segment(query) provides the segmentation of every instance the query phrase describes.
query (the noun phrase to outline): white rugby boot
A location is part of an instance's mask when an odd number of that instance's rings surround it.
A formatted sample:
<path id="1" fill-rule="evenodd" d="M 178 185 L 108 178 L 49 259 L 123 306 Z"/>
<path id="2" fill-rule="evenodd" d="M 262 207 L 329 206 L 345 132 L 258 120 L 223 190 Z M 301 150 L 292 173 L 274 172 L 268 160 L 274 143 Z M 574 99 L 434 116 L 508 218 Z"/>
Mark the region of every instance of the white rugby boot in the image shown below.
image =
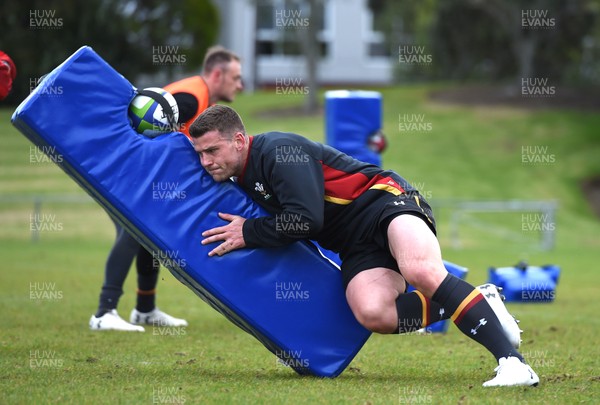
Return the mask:
<path id="1" fill-rule="evenodd" d="M 157 308 L 147 313 L 140 312 L 134 308 L 131 313 L 130 320 L 131 323 L 137 325 L 142 324 L 146 324 L 155 326 L 160 327 L 183 327 L 188 326 L 187 320 L 176 318 L 163 312 Z"/>
<path id="2" fill-rule="evenodd" d="M 499 358 L 499 364 L 495 369 L 497 375 L 492 379 L 483 383 L 483 387 L 517 386 L 537 386 L 539 382 L 539 378 L 530 366 L 520 361 L 517 357 L 511 356 L 507 357 Z"/>
<path id="3" fill-rule="evenodd" d="M 90 319 L 89 324 L 90 329 L 94 331 L 103 330 L 114 330 L 118 331 L 139 332 L 143 332 L 146 330 L 141 326 L 131 324 L 122 319 L 118 314 L 116 309 L 114 309 L 97 318 L 94 314 Z"/>

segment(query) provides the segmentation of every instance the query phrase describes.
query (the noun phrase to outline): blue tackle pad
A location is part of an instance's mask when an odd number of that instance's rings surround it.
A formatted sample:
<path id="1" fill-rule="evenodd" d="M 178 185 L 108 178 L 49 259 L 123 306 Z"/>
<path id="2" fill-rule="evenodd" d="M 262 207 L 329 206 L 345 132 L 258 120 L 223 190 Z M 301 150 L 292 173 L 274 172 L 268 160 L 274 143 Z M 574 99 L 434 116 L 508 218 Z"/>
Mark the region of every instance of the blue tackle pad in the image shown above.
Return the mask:
<path id="1" fill-rule="evenodd" d="M 346 301 L 339 269 L 321 256 L 311 243 L 298 242 L 282 248 L 237 250 L 222 257 L 208 257 L 208 252 L 217 245 L 202 246 L 201 231 L 226 224 L 216 214 L 221 211 L 248 217 L 265 216 L 265 212 L 232 182 L 216 183 L 204 170 L 189 140 L 182 133 L 172 133 L 150 139 L 136 133 L 129 124 L 126 111 L 137 90 L 89 47 L 82 47 L 47 76 L 13 114 L 12 123 L 52 159 L 171 271 L 173 275 L 210 305 L 239 327 L 256 338 L 285 364 L 299 373 L 334 378 L 345 369 L 371 334 L 356 321 Z"/>
<path id="2" fill-rule="evenodd" d="M 561 271 L 560 267 L 556 265 L 530 266 L 522 262 L 515 266 L 505 267 L 490 267 L 488 270 L 488 282 L 494 284 L 503 289 L 502 293 L 505 297 L 505 302 L 540 303 L 547 303 L 554 302 L 558 283 Z"/>

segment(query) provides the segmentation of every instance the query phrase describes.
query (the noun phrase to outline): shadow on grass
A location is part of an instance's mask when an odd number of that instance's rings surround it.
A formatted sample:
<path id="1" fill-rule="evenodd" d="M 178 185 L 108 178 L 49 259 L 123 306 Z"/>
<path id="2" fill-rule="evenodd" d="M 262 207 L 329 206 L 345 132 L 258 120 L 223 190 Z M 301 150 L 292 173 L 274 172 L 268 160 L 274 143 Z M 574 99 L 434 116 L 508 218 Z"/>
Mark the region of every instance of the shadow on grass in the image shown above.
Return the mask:
<path id="1" fill-rule="evenodd" d="M 337 377 L 331 378 L 306 375 L 300 375 L 290 369 L 250 369 L 222 370 L 198 368 L 193 371 L 200 377 L 205 377 L 214 381 L 231 379 L 236 380 L 252 379 L 256 381 L 267 382 L 313 382 L 321 384 L 353 384 L 357 383 L 386 384 L 393 382 L 404 385 L 425 386 L 442 386 L 446 384 L 452 385 L 459 381 L 464 381 L 479 385 L 492 374 L 484 373 L 477 377 L 473 377 L 473 371 L 465 370 L 442 371 L 438 370 L 425 370 L 421 373 L 415 374 L 414 370 L 391 369 L 387 370 L 376 370 L 365 372 L 357 371 L 350 367 Z"/>

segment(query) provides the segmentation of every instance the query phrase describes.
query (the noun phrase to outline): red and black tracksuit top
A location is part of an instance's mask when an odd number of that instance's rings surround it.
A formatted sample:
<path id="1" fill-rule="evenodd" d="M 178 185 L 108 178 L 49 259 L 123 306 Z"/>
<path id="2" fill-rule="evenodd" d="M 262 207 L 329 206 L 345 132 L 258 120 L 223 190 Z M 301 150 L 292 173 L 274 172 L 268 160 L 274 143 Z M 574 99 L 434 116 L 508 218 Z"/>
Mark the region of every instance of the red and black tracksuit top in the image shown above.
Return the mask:
<path id="1" fill-rule="evenodd" d="M 236 181 L 252 199 L 270 213 L 269 217 L 246 219 L 243 228 L 243 234 L 247 247 L 274 247 L 288 244 L 299 239 L 315 239 L 321 246 L 339 253 L 347 243 L 356 241 L 356 236 L 378 223 L 377 201 L 383 195 L 398 195 L 415 190 L 402 177 L 391 171 L 386 171 L 375 165 L 359 161 L 329 146 L 312 141 L 293 133 L 271 132 L 252 136 L 245 168 Z"/>

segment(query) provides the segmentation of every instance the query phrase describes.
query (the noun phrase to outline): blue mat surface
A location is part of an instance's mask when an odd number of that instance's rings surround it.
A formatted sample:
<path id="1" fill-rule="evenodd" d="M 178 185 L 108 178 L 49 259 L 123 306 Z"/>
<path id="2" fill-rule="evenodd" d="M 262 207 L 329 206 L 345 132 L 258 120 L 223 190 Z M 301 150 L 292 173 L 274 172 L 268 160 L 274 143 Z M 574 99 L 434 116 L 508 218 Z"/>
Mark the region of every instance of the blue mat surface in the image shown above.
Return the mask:
<path id="1" fill-rule="evenodd" d="M 242 249 L 220 257 L 209 258 L 207 254 L 214 246 L 201 246 L 201 231 L 225 224 L 217 215 L 219 211 L 250 217 L 264 216 L 264 212 L 233 183 L 216 183 L 203 169 L 189 140 L 182 133 L 173 133 L 150 139 L 137 134 L 128 124 L 127 109 L 136 89 L 89 47 L 82 47 L 46 77 L 13 114 L 12 123 L 36 145 L 54 157 L 55 162 L 149 250 L 153 252 L 174 275 L 205 301 L 235 324 L 258 339 L 264 346 L 299 373 L 333 378 L 344 370 L 371 334 L 356 321 L 346 302 L 339 269 L 321 256 L 310 243 L 299 242 L 279 249 Z M 193 297 L 181 297 L 191 303 Z"/>

